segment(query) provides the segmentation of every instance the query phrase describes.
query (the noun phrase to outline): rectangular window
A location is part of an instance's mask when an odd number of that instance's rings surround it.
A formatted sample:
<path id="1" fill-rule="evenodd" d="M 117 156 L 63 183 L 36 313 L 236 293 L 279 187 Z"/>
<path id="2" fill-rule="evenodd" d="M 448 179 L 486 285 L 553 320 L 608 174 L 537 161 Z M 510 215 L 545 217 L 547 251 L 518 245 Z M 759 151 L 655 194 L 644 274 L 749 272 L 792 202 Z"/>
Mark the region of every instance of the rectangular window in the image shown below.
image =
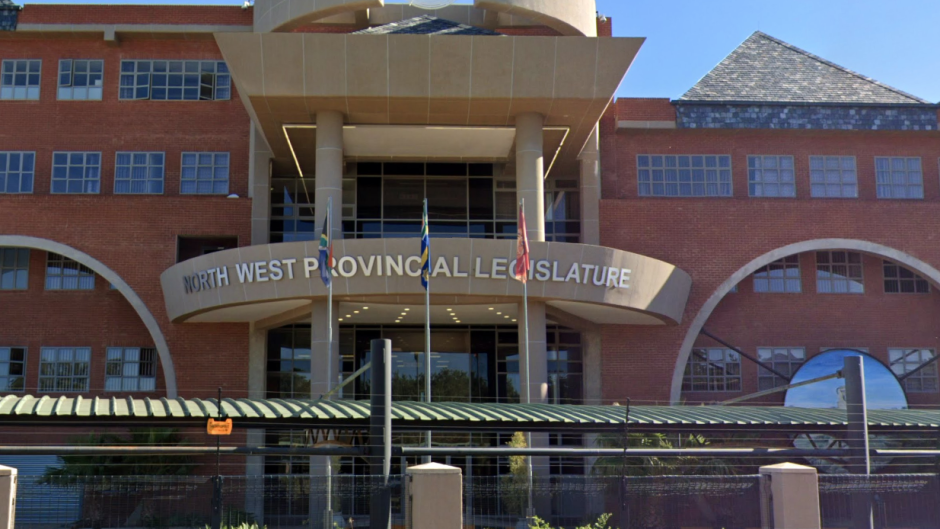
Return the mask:
<path id="1" fill-rule="evenodd" d="M 923 180 L 923 175 L 920 157 L 875 157 L 876 170 L 877 198 L 924 199 Z"/>
<path id="2" fill-rule="evenodd" d="M 48 253 L 47 258 L 46 285 L 46 290 L 93 290 L 94 286 L 95 274 L 88 268 L 71 259 L 56 254 Z"/>
<path id="3" fill-rule="evenodd" d="M 28 270 L 30 250 L 19 248 L 0 248 L 0 290 L 26 290 L 28 287 Z"/>
<path id="4" fill-rule="evenodd" d="M 105 383 L 105 391 L 154 391 L 156 387 L 156 350 L 152 348 L 144 348 L 132 347 L 128 348 L 116 347 L 108 347 L 107 352 Z"/>
<path id="5" fill-rule="evenodd" d="M 801 293 L 800 263 L 798 255 L 793 255 L 773 262 L 759 269 L 754 273 L 753 280 L 754 292 L 765 293 Z"/>
<path id="6" fill-rule="evenodd" d="M 580 205 L 580 194 L 577 180 L 550 179 L 545 182 L 545 225 L 546 241 L 576 243 L 580 241 L 581 218 Z"/>
<path id="7" fill-rule="evenodd" d="M 792 156 L 748 156 L 748 171 L 749 193 L 751 197 L 796 197 L 795 189 L 794 160 Z"/>
<path id="8" fill-rule="evenodd" d="M 818 198 L 857 198 L 858 194 L 856 160 L 854 156 L 810 156 L 810 170 L 811 196 Z"/>
<path id="9" fill-rule="evenodd" d="M 713 197 L 732 197 L 731 156 L 724 155 L 637 155 L 639 191 L 639 196 Z"/>
<path id="10" fill-rule="evenodd" d="M 792 376 L 796 371 L 806 360 L 805 349 L 797 348 L 760 347 L 757 351 L 758 355 L 758 360 L 783 375 Z M 783 379 L 763 367 L 759 367 L 758 377 L 759 392 L 789 384 L 789 381 Z"/>
<path id="11" fill-rule="evenodd" d="M 683 380 L 683 391 L 721 392 L 726 391 L 741 391 L 741 368 L 740 355 L 730 349 L 712 348 L 695 348 L 692 352 L 687 363 Z"/>
<path id="12" fill-rule="evenodd" d="M 19 392 L 24 391 L 25 385 L 26 353 L 26 347 L 0 347 L 0 392 Z"/>
<path id="13" fill-rule="evenodd" d="M 228 194 L 229 184 L 229 153 L 183 152 L 182 156 L 181 175 L 181 194 Z"/>
<path id="14" fill-rule="evenodd" d="M 63 59 L 59 61 L 58 90 L 57 96 L 59 100 L 101 100 L 103 89 L 103 60 L 83 60 Z"/>
<path id="15" fill-rule="evenodd" d="M 116 156 L 115 175 L 115 185 L 114 190 L 115 194 L 160 194 L 164 193 L 165 155 L 161 152 L 117 152 Z"/>
<path id="16" fill-rule="evenodd" d="M 936 354 L 933 349 L 889 348 L 889 364 L 893 372 L 899 376 L 909 373 L 922 366 L 923 368 L 906 377 L 903 381 L 906 391 L 911 392 L 927 392 L 934 393 L 938 391 L 938 370 L 936 361 L 924 366 L 924 364 L 934 358 Z"/>
<path id="17" fill-rule="evenodd" d="M 7 193 L 32 193 L 33 189 L 35 161 L 35 152 L 0 151 L 0 194 Z"/>
<path id="18" fill-rule="evenodd" d="M 862 262 L 861 254 L 853 252 L 839 251 L 820 251 L 816 253 L 817 265 L 817 293 L 864 293 Z"/>
<path id="19" fill-rule="evenodd" d="M 231 96 L 231 78 L 225 61 L 201 61 L 131 60 L 121 62 L 120 95 L 121 100 L 163 100 L 163 101 L 229 100 Z"/>
<path id="20" fill-rule="evenodd" d="M 929 283 L 922 277 L 916 274 L 912 271 L 900 265 L 887 261 L 883 261 L 884 279 L 884 287 L 886 293 L 930 293 Z"/>
<path id="21" fill-rule="evenodd" d="M 0 100 L 39 100 L 40 96 L 41 60 L 3 60 L 0 69 Z"/>
<path id="22" fill-rule="evenodd" d="M 89 392 L 89 378 L 91 351 L 91 347 L 67 348 L 43 347 L 41 351 L 39 385 L 39 392 Z"/>
<path id="23" fill-rule="evenodd" d="M 52 194 L 97 194 L 100 190 L 100 174 L 101 152 L 53 152 L 52 189 Z"/>

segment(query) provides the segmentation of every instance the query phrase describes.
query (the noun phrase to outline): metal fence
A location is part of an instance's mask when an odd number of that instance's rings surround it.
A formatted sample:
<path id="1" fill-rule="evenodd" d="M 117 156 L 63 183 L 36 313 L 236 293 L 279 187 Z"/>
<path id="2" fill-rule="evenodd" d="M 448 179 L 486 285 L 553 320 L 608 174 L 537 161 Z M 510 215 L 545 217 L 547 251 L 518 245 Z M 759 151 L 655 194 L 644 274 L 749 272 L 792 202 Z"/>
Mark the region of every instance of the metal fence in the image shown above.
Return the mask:
<path id="1" fill-rule="evenodd" d="M 832 475 L 820 474 L 819 479 L 820 508 L 823 529 L 848 527 L 852 525 L 853 499 L 860 495 L 871 499 L 874 527 L 888 529 L 935 529 L 940 526 L 940 478 L 935 474 L 887 474 L 867 476 L 861 475 Z"/>

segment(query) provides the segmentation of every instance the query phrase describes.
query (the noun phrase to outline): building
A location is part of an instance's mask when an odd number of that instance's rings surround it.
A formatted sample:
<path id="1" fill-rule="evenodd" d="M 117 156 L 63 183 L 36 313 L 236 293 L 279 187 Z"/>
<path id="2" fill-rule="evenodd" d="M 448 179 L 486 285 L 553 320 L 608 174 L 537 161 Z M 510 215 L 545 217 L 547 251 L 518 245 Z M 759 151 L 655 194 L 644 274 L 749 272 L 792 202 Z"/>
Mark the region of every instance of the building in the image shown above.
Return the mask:
<path id="1" fill-rule="evenodd" d="M 389 337 L 395 350 L 396 399 L 424 398 L 424 291 L 418 276 L 422 201 L 427 197 L 431 242 L 432 398 L 479 402 L 574 403 L 718 401 L 779 385 L 783 382 L 700 331 L 704 330 L 786 374 L 828 347 L 861 348 L 904 374 L 935 356 L 940 253 L 932 243 L 940 217 L 938 107 L 757 32 L 679 99 L 612 99 L 644 39 L 612 37 L 610 21 L 596 16 L 594 0 L 487 0 L 430 11 L 380 0 L 256 0 L 254 7 L 25 5 L 0 32 L 0 307 L 0 390 L 40 395 L 214 397 L 218 387 L 230 398 L 320 397 L 367 362 L 369 340 Z M 519 200 L 524 199 L 533 264 L 529 282 L 529 387 L 525 387 L 523 286 L 512 278 Z M 935 364 L 904 380 L 911 405 L 940 404 Z M 320 232 L 329 212 L 336 262 L 331 307 L 317 264 Z M 247 473 L 308 472 L 307 461 L 248 459 Z M 280 444 L 303 442 L 302 432 L 251 431 L 237 442 Z M 503 440 L 470 432 L 446 436 L 447 443 L 495 444 Z M 584 440 L 545 436 L 540 444 L 581 444 Z M 358 381 L 332 398 L 363 396 Z M 551 473 L 577 470 L 552 460 Z"/>

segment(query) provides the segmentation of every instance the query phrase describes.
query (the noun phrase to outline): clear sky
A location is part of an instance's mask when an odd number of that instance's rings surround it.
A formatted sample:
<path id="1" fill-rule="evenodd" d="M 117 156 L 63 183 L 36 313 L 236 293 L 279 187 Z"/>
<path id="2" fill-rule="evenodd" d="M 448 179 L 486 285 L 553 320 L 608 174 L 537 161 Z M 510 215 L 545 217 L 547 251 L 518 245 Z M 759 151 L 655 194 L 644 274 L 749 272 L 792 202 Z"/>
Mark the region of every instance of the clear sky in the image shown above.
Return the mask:
<path id="1" fill-rule="evenodd" d="M 614 20 L 615 36 L 646 36 L 646 41 L 618 93 L 619 97 L 679 97 L 753 32 L 759 30 L 855 71 L 930 101 L 940 102 L 940 55 L 935 52 L 937 24 L 940 19 L 940 0 L 597 0 L 599 11 Z M 202 4 L 241 5 L 238 0 L 17 0 L 17 3 L 49 3 Z M 469 0 L 458 0 L 454 3 L 473 3 Z M 407 0 L 388 0 L 395 3 L 403 3 Z"/>

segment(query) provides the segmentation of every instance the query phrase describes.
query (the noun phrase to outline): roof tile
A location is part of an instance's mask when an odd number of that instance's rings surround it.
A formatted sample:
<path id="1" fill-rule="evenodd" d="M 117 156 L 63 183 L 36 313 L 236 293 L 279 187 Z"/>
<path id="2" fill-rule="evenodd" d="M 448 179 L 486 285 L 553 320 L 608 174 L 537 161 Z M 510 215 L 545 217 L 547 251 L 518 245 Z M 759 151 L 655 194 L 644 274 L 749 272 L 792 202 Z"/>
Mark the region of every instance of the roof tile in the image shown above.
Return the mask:
<path id="1" fill-rule="evenodd" d="M 375 35 L 398 34 L 427 35 L 461 35 L 484 36 L 502 36 L 500 33 L 427 15 L 417 17 L 357 31 L 351 34 L 368 34 Z"/>

